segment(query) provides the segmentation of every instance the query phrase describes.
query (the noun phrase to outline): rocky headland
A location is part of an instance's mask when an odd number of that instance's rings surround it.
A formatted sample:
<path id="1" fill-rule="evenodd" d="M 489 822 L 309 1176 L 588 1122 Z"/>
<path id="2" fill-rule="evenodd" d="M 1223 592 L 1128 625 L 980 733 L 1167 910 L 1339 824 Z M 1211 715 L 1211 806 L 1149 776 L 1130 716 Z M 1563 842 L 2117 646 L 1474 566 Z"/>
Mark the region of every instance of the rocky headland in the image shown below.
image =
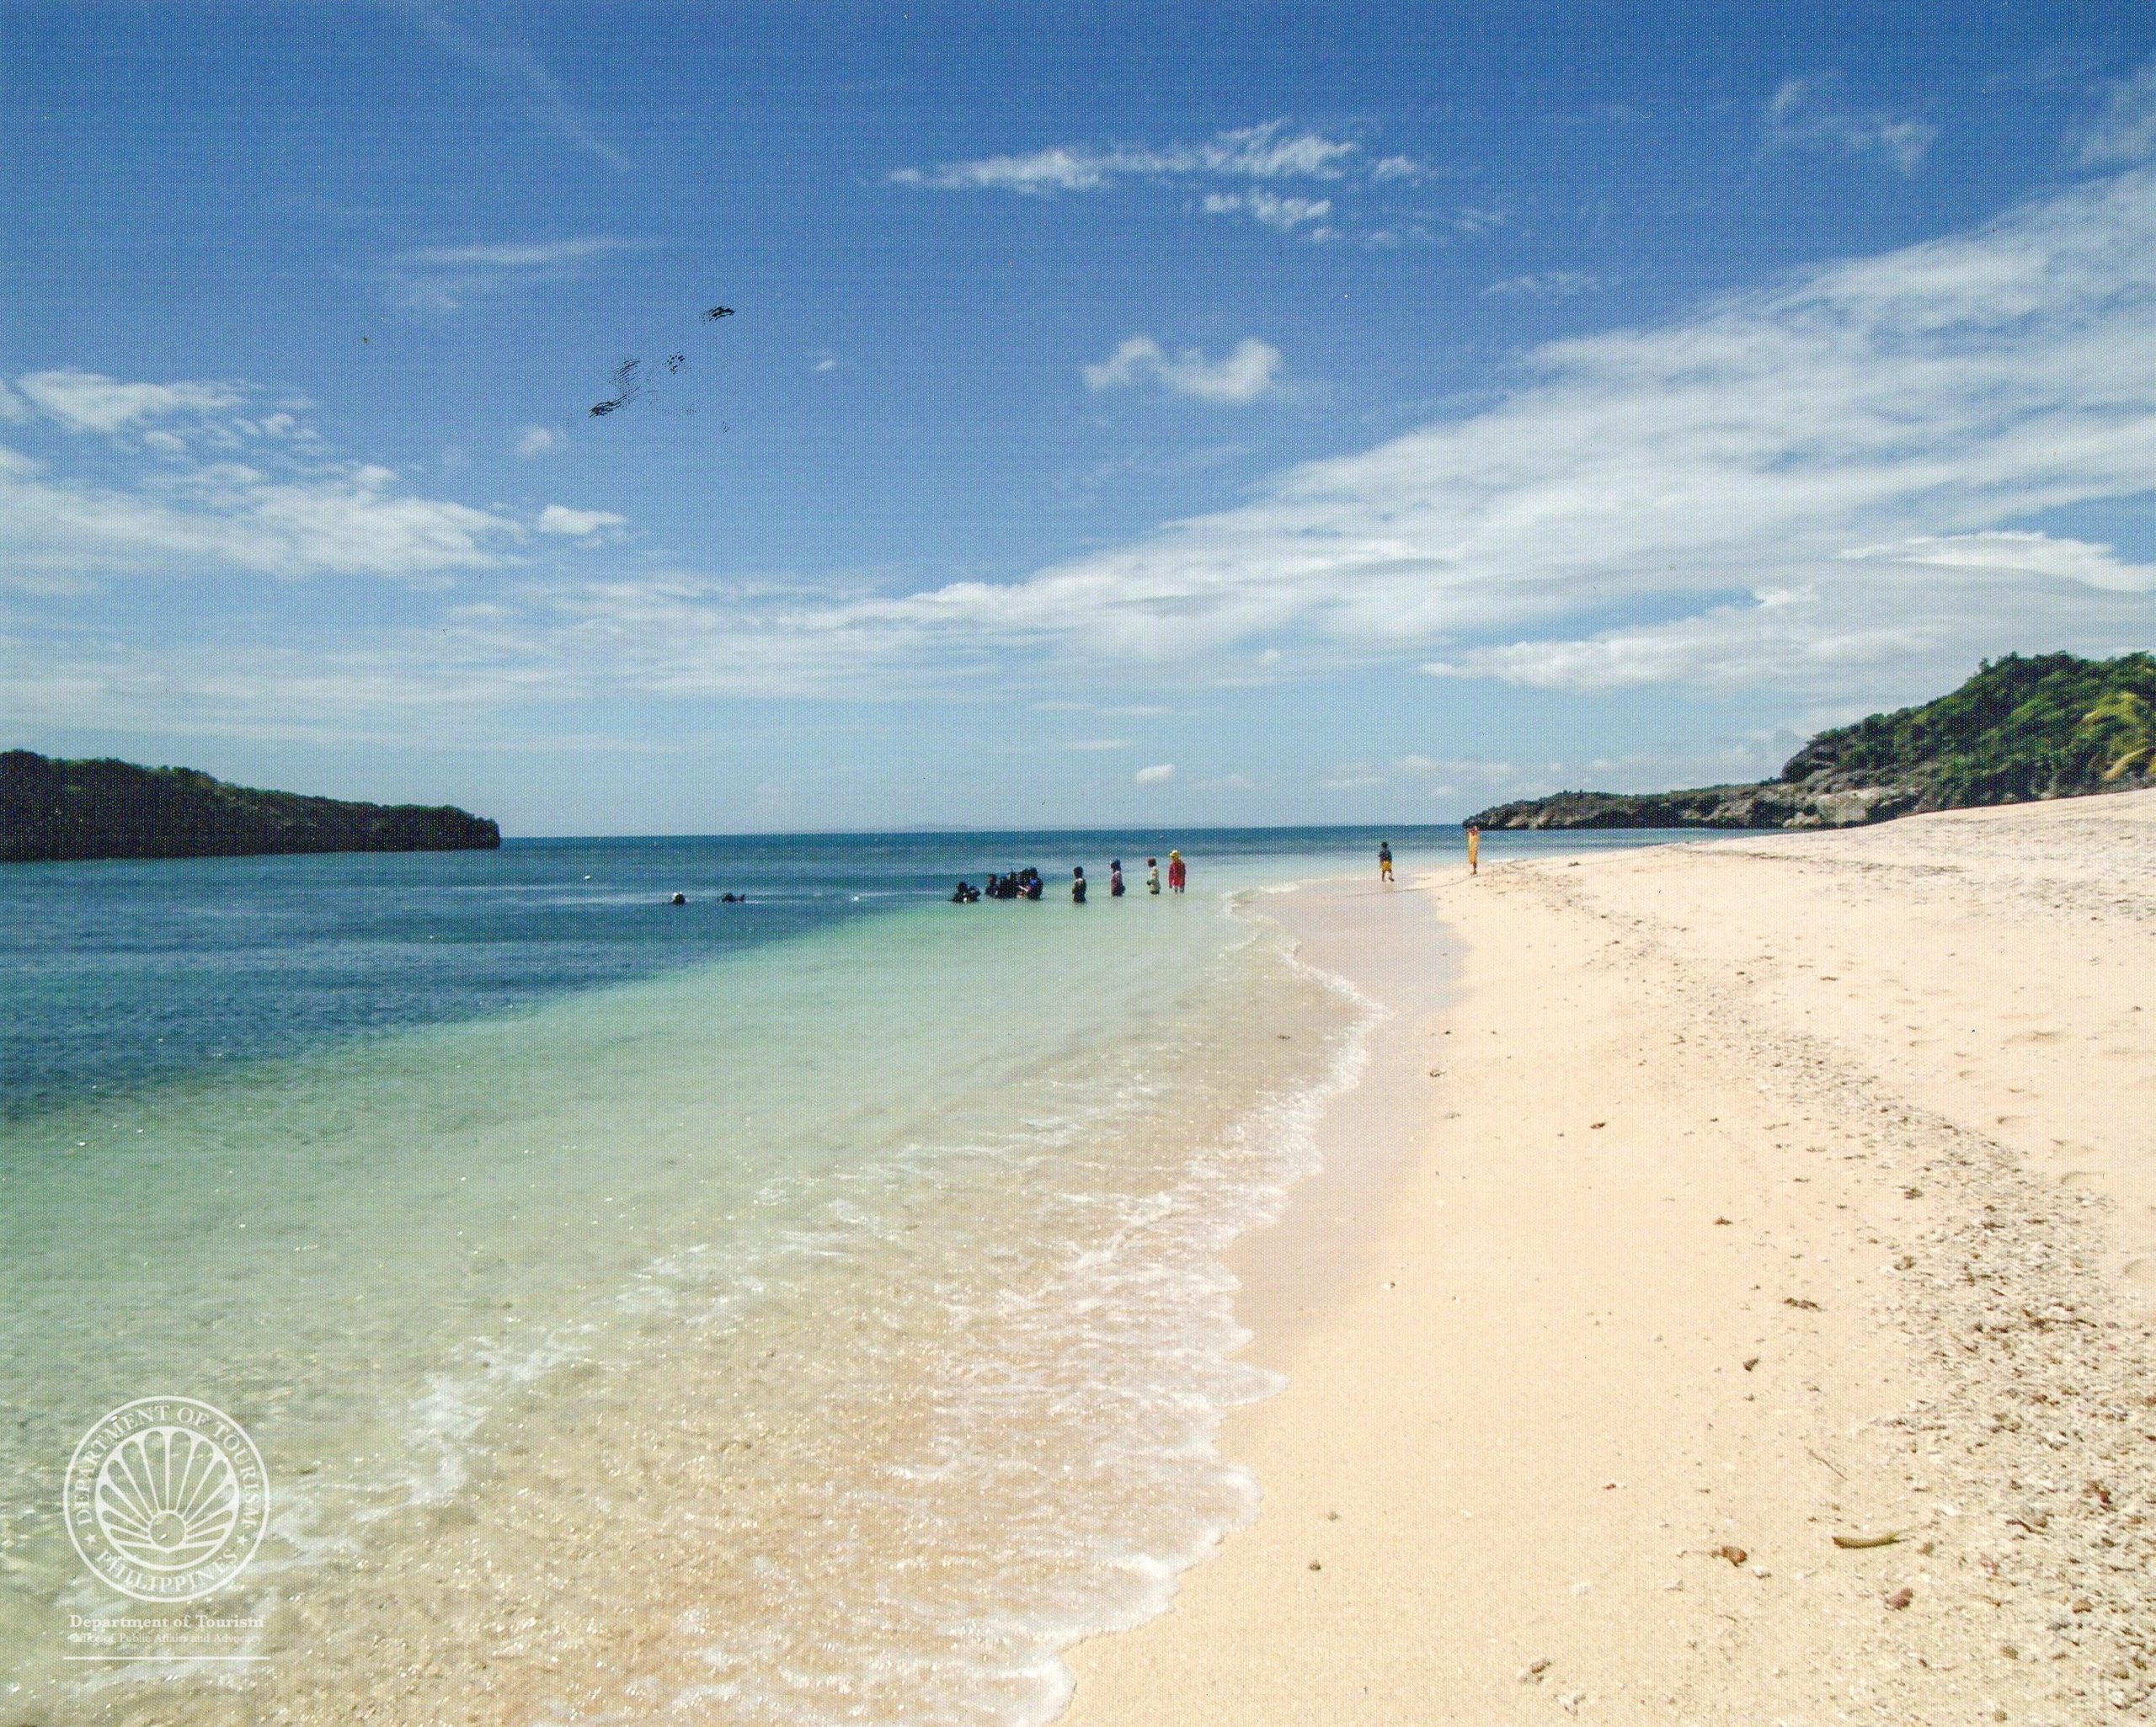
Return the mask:
<path id="1" fill-rule="evenodd" d="M 1493 806 L 1467 818 L 1486 829 L 1528 829 L 1617 828 L 1796 829 L 1858 826 L 1912 813 L 2036 801 L 2137 787 L 2156 782 L 2156 656 L 2140 652 L 2100 662 L 2057 654 L 1988 661 L 1958 690 L 1933 701 L 1822 733 L 1795 754 L 1774 780 L 1641 794 L 1576 791 Z"/>

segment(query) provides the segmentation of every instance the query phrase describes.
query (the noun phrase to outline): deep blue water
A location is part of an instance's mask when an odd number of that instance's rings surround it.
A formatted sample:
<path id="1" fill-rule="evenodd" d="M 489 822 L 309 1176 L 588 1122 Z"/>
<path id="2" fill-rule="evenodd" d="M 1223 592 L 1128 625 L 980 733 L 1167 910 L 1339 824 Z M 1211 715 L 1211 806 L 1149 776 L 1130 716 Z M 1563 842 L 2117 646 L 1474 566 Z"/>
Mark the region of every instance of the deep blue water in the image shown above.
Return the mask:
<path id="1" fill-rule="evenodd" d="M 224 1063 L 282 1057 L 358 1035 L 503 1012 L 555 995 L 702 963 L 837 921 L 945 898 L 957 878 L 1035 864 L 1058 893 L 1073 863 L 1083 863 L 1104 898 L 1108 861 L 1120 856 L 1136 889 L 1145 856 L 1181 848 L 1199 886 L 1211 872 L 1262 871 L 1267 861 L 1323 858 L 1367 863 L 1388 837 L 1405 875 L 1461 852 L 1458 828 L 1201 830 L 511 840 L 499 851 L 24 865 L 0 867 L 0 1117 L 18 1116 Z M 1486 855 L 1634 845 L 1668 834 L 1487 835 Z M 971 915 L 1023 914 L 1021 908 L 983 904 Z M 748 895 L 746 906 L 718 903 L 727 890 Z"/>

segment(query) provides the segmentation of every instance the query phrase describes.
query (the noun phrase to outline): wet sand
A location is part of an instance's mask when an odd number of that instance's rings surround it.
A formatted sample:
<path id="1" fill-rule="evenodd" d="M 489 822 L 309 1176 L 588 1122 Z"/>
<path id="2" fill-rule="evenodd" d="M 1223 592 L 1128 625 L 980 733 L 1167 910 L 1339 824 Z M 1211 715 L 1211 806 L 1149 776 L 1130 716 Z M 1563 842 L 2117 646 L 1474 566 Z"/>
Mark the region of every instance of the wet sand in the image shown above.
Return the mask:
<path id="1" fill-rule="evenodd" d="M 1863 832 L 1780 835 L 1425 874 L 1388 895 L 1370 882 L 1315 887 L 1272 907 L 1322 965 L 1390 1006 L 1364 1080 L 1324 1125 L 1328 1169 L 1239 1255 L 1254 1356 L 1289 1374 L 1287 1391 L 1232 1418 L 1224 1443 L 1263 1484 L 1261 1516 L 1193 1571 L 1161 1618 L 1075 1649 L 1072 1724 L 1458 1721 L 2076 1722 L 2149 1718 L 2156 1660 L 2156 792 L 1910 819 Z"/>

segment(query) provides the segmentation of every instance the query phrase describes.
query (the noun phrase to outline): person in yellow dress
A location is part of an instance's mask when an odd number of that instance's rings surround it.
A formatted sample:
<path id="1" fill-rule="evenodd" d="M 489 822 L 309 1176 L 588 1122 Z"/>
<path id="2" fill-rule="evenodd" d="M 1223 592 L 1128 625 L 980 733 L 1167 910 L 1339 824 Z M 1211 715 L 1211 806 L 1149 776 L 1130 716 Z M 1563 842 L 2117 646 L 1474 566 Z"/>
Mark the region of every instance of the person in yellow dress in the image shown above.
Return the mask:
<path id="1" fill-rule="evenodd" d="M 1481 834 L 1479 827 L 1470 824 L 1466 827 L 1466 840 L 1467 857 L 1471 876 L 1479 872 L 1479 849 Z"/>

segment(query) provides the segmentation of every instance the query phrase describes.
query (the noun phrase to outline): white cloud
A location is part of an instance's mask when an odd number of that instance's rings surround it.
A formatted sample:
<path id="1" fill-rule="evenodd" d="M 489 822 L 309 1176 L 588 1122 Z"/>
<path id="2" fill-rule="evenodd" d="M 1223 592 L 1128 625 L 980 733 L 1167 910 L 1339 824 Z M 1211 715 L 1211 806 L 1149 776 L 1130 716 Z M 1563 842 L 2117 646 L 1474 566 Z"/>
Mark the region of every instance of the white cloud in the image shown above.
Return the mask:
<path id="1" fill-rule="evenodd" d="M 1141 786 L 1152 786 L 1163 784 L 1171 780 L 1177 772 L 1173 764 L 1157 764 L 1139 768 L 1133 776 L 1134 782 Z"/>
<path id="2" fill-rule="evenodd" d="M 1378 182 L 1397 181 L 1417 184 L 1428 176 L 1428 169 L 1412 158 L 1401 154 L 1379 159 L 1371 170 L 1371 178 Z"/>
<path id="3" fill-rule="evenodd" d="M 540 533 L 582 538 L 602 530 L 625 526 L 627 519 L 620 515 L 601 511 L 581 511 L 551 503 L 542 510 L 535 525 Z"/>
<path id="4" fill-rule="evenodd" d="M 565 440 L 562 434 L 551 429 L 536 425 L 530 425 L 522 429 L 516 440 L 515 450 L 520 458 L 531 459 L 557 450 Z"/>
<path id="5" fill-rule="evenodd" d="M 1858 111 L 1843 99 L 1839 78 L 1831 76 L 1785 78 L 1769 99 L 1764 115 L 1765 139 L 1769 147 L 1825 149 L 1851 156 L 1876 150 L 1891 160 L 1904 176 L 1913 175 L 1938 133 L 1929 123 L 1876 109 Z"/>
<path id="6" fill-rule="evenodd" d="M 1208 194 L 1201 205 L 1207 214 L 1246 213 L 1262 224 L 1283 232 L 1291 232 L 1301 225 L 1322 222 L 1331 210 L 1331 200 L 1278 196 L 1262 189 L 1231 194 Z"/>
<path id="7" fill-rule="evenodd" d="M 1080 753 L 1108 753 L 1122 751 L 1130 747 L 1128 740 L 1115 738 L 1074 740 L 1065 743 L 1059 747 L 1070 751 Z"/>
<path id="8" fill-rule="evenodd" d="M 1588 691 L 1658 684 L 1763 692 L 1849 712 L 1948 688 L 1986 653 L 2055 648 L 2105 653 L 2150 642 L 2152 568 L 2062 523 L 2146 510 L 2156 466 L 2156 171 L 2130 170 L 2025 203 L 1967 234 L 1804 271 L 1663 324 L 1550 344 L 1521 357 L 1510 389 L 1490 404 L 1357 453 L 1283 472 L 1243 504 L 1009 580 L 966 580 L 910 593 L 642 573 L 631 578 L 505 570 L 478 605 L 454 605 L 422 628 L 356 632 L 325 655 L 262 647 L 122 658 L 17 643 L 0 688 L 19 711 L 197 711 L 265 725 L 333 696 L 387 714 L 500 704 L 630 689 L 664 698 L 810 693 L 859 699 L 996 680 L 1054 690 L 1053 674 L 1193 665 L 1217 680 L 1248 676 L 1261 648 L 1288 648 L 1273 677 L 1374 664 Z M 99 461 L 94 482 L 0 449 L 0 564 L 16 581 L 128 569 L 368 573 L 401 578 L 510 562 L 542 537 L 503 514 L 404 493 L 387 470 L 302 461 L 289 441 L 247 443 L 248 465 L 147 461 L 126 444 L 51 436 L 56 462 Z M 1136 338 L 1102 366 L 1102 389 L 1219 365 Z M 1444 763 L 1412 783 L 1481 784 L 1465 768 Z"/>
<path id="9" fill-rule="evenodd" d="M 999 189 L 1033 195 L 1102 189 L 1123 179 L 1197 176 L 1243 179 L 1339 179 L 1356 150 L 1354 144 L 1310 132 L 1290 133 L 1283 120 L 1221 133 L 1202 145 L 1171 145 L 1163 147 L 1059 146 L 1022 155 L 1000 155 L 941 166 L 934 169 L 899 168 L 888 177 L 892 183 L 919 189 L 949 190 Z"/>
<path id="10" fill-rule="evenodd" d="M 0 380 L 0 420 L 18 424 L 26 421 L 31 417 L 31 411 L 27 403 L 10 388 L 4 380 Z"/>
<path id="11" fill-rule="evenodd" d="M 2156 152 L 2156 60 L 2150 61 L 2132 76 L 2114 84 L 2108 93 L 2104 113 L 2082 137 L 2079 156 L 2084 166 L 2139 162 Z"/>
<path id="12" fill-rule="evenodd" d="M 43 413 L 70 429 L 110 434 L 144 421 L 184 414 L 205 415 L 236 408 L 243 399 L 239 391 L 229 384 L 197 381 L 157 384 L 120 381 L 99 374 L 69 369 L 31 373 L 16 380 L 20 394 Z"/>
<path id="13" fill-rule="evenodd" d="M 1246 338 L 1219 360 L 1208 360 L 1200 350 L 1187 348 L 1171 356 L 1152 338 L 1139 335 L 1123 341 L 1107 360 L 1081 369 L 1086 387 L 1095 392 L 1129 386 L 1150 376 L 1174 392 L 1219 403 L 1243 405 L 1272 392 L 1283 358 L 1278 349 L 1257 338 Z"/>
<path id="14" fill-rule="evenodd" d="M 825 373 L 836 370 L 839 362 L 834 358 L 827 355 L 818 359 L 812 365 L 811 370 L 817 373 Z"/>

